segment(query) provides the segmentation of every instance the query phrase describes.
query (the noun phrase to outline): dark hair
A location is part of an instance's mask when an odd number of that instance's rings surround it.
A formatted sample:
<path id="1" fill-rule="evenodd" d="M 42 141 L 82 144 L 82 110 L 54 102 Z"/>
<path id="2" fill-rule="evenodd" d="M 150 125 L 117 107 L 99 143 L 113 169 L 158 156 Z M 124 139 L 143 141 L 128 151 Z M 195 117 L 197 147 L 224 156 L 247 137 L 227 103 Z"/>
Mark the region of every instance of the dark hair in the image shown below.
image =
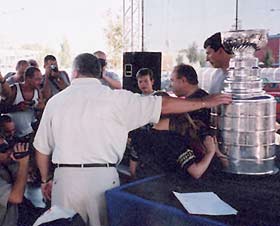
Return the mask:
<path id="1" fill-rule="evenodd" d="M 225 49 L 222 43 L 221 34 L 221 32 L 218 32 L 208 38 L 206 40 L 204 43 L 204 48 L 205 50 L 208 46 L 214 50 L 215 52 L 221 48 L 225 50 L 224 51 L 228 54 L 233 54 L 231 50 Z"/>
<path id="2" fill-rule="evenodd" d="M 31 66 L 26 69 L 24 74 L 25 78 L 33 78 L 35 73 L 36 72 L 40 72 L 40 70 L 36 67 Z"/>
<path id="3" fill-rule="evenodd" d="M 46 63 L 50 60 L 52 61 L 56 61 L 56 60 L 55 56 L 51 55 L 46 55 L 48 56 L 45 56 L 44 60 L 44 64 L 48 64 Z"/>
<path id="4" fill-rule="evenodd" d="M 153 72 L 151 69 L 147 68 L 142 68 L 138 70 L 136 74 L 136 77 L 137 79 L 141 77 L 149 75 L 150 79 L 152 80 L 154 79 Z"/>
<path id="5" fill-rule="evenodd" d="M 28 61 L 24 60 L 19 60 L 21 61 L 18 61 L 16 66 L 16 70 L 18 70 L 19 67 L 25 64 L 29 65 Z"/>
<path id="6" fill-rule="evenodd" d="M 197 85 L 198 84 L 198 80 L 196 71 L 195 70 L 192 66 L 184 64 L 178 64 L 174 69 L 177 73 L 177 77 L 180 78 L 185 77 L 189 83 L 193 85 Z"/>
<path id="7" fill-rule="evenodd" d="M 84 53 L 79 55 L 74 59 L 73 67 L 77 70 L 77 72 L 80 74 L 88 77 L 101 78 L 101 67 L 100 62 L 99 62 L 97 57 L 96 57 L 92 54 L 88 53 Z"/>
<path id="8" fill-rule="evenodd" d="M 6 123 L 13 122 L 11 117 L 8 115 L 1 115 L 0 118 L 0 127 L 3 127 L 4 123 Z"/>
<path id="9" fill-rule="evenodd" d="M 153 96 L 169 96 L 169 94 L 167 92 L 163 91 L 157 91 L 153 93 Z"/>
<path id="10" fill-rule="evenodd" d="M 95 55 L 95 56 L 99 54 L 106 55 L 105 52 L 104 52 L 100 50 L 96 51 L 92 54 L 94 55 Z"/>
<path id="11" fill-rule="evenodd" d="M 35 67 L 39 67 L 39 66 L 36 60 L 32 59 L 29 59 L 28 61 L 29 65 Z"/>

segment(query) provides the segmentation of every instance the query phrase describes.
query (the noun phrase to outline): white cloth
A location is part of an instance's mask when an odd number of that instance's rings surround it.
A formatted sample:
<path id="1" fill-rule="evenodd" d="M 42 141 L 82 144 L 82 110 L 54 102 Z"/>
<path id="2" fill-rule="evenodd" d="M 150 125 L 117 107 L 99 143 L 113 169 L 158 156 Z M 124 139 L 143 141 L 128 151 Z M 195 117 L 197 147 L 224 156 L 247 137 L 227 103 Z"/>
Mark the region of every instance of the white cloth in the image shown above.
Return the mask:
<path id="1" fill-rule="evenodd" d="M 128 132 L 149 123 L 157 123 L 160 117 L 161 109 L 161 97 L 156 96 L 145 97 L 123 90 L 112 90 L 106 86 L 102 86 L 98 80 L 93 78 L 82 78 L 73 80 L 70 86 L 49 100 L 44 111 L 34 142 L 34 147 L 42 153 L 48 155 L 52 154 L 52 162 L 57 163 L 77 164 L 86 163 L 117 163 L 121 161 L 126 145 Z"/>
<path id="2" fill-rule="evenodd" d="M 119 177 L 117 171 L 115 167 L 93 167 L 89 168 L 56 168 L 53 181 L 52 200 L 52 205 L 55 205 L 73 209 L 80 214 L 84 221 L 91 226 L 104 226 L 108 224 L 107 220 L 107 216 L 105 196 L 104 192 L 119 185 Z"/>
<path id="3" fill-rule="evenodd" d="M 209 94 L 212 94 L 221 93 L 222 89 L 223 91 L 224 85 L 224 80 L 226 79 L 227 73 L 226 73 L 221 69 L 217 69 L 217 71 L 215 73 L 212 78 L 211 85 L 209 90 Z"/>
<path id="4" fill-rule="evenodd" d="M 14 112 L 9 114 L 14 122 L 16 127 L 16 136 L 18 137 L 22 137 L 27 135 L 33 132 L 32 125 L 30 124 L 36 120 L 35 115 L 34 107 L 33 106 L 30 106 L 27 110 L 23 111 Z M 16 91 L 16 96 L 13 105 L 16 105 L 21 102 L 25 101 L 25 100 L 23 96 L 21 88 L 19 83 L 15 83 Z M 38 102 L 39 94 L 38 90 L 34 90 L 34 94 L 32 99 L 34 102 L 34 106 L 35 106 Z"/>
<path id="5" fill-rule="evenodd" d="M 37 219 L 33 225 L 34 226 L 39 226 L 44 223 L 46 223 L 57 220 L 58 219 L 65 219 L 72 218 L 76 213 L 74 210 L 70 209 L 63 208 L 55 205 L 53 206 L 45 212 Z"/>

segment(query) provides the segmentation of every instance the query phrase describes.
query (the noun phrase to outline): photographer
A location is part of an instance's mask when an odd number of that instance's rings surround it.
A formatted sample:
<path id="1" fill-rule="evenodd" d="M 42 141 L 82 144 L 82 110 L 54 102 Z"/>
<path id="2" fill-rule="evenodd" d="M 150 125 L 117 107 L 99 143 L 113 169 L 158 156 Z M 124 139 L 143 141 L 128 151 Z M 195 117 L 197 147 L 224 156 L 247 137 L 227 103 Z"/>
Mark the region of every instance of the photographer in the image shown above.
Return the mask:
<path id="1" fill-rule="evenodd" d="M 45 100 L 47 100 L 70 85 L 70 81 L 68 75 L 65 71 L 60 71 L 58 68 L 57 62 L 56 58 L 52 55 L 47 55 L 44 59 L 44 63 L 45 73 L 43 76 L 42 84 L 41 85 L 42 89 L 42 93 Z"/>
<path id="2" fill-rule="evenodd" d="M 41 94 L 39 90 L 41 81 L 42 79 L 42 75 L 39 69 L 34 67 L 28 67 L 25 72 L 25 83 L 15 83 L 12 87 L 12 93 L 11 97 L 7 103 L 8 104 L 17 106 L 17 111 L 9 114 L 14 122 L 16 127 L 16 131 L 15 135 L 20 138 L 24 138 L 24 137 L 28 136 L 34 132 L 32 125 L 36 120 L 36 119 L 42 111 L 44 107 L 44 102 Z"/>
<path id="3" fill-rule="evenodd" d="M 101 80 L 100 80 L 102 84 L 108 86 L 112 89 L 121 89 L 121 83 L 119 77 L 116 73 L 109 71 L 106 69 L 107 63 L 107 57 L 105 53 L 101 51 L 96 51 L 94 54 L 98 59 L 102 69 L 102 75 Z"/>
<path id="4" fill-rule="evenodd" d="M 23 201 L 24 197 L 24 193 L 27 180 L 28 166 L 29 161 L 28 148 L 28 144 L 19 143 L 14 146 L 14 148 L 7 144 L 3 137 L 0 137 L 0 225 L 5 226 L 16 226 L 18 221 L 19 215 L 18 209 L 19 205 Z"/>

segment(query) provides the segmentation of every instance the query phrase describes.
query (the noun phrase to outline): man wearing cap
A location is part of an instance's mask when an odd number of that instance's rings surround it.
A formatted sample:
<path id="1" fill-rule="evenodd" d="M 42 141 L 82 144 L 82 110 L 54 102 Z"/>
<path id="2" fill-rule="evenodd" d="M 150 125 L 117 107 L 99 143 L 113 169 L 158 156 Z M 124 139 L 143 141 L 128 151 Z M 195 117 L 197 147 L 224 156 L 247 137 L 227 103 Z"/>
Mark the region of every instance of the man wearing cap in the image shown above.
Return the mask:
<path id="1" fill-rule="evenodd" d="M 219 93 L 223 90 L 224 86 L 224 81 L 227 75 L 227 70 L 229 66 L 229 63 L 230 59 L 233 55 L 233 53 L 229 50 L 225 49 L 223 45 L 222 46 L 221 33 L 219 32 L 206 39 L 204 43 L 204 48 L 206 51 L 206 60 L 210 62 L 210 63 L 213 67 L 218 69 L 214 75 L 213 76 L 213 77 L 209 91 L 210 94 Z"/>

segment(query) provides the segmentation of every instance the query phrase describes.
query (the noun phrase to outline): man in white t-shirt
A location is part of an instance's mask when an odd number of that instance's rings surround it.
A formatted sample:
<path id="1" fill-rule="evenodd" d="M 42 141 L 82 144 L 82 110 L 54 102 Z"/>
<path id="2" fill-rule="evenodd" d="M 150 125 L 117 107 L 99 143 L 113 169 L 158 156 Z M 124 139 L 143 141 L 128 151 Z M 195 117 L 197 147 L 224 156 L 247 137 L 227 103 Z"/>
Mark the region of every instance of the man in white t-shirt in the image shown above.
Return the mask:
<path id="1" fill-rule="evenodd" d="M 100 64 L 97 58 L 91 54 L 85 53 L 77 56 L 74 61 L 72 74 L 73 80 L 70 86 L 50 99 L 45 108 L 33 145 L 37 149 L 36 156 L 38 166 L 40 170 L 43 195 L 47 198 L 51 198 L 52 204 L 73 209 L 81 215 L 85 222 L 91 226 L 107 225 L 106 206 L 104 192 L 119 185 L 119 177 L 115 167 L 121 160 L 125 150 L 128 132 L 149 123 L 157 123 L 161 114 L 180 113 L 207 107 L 208 108 L 222 104 L 227 104 L 231 102 L 231 96 L 219 94 L 197 100 L 185 100 L 169 97 L 150 96 L 144 97 L 125 90 L 113 90 L 101 84 L 99 79 L 101 70 Z M 53 181 L 49 181 L 49 159 L 52 153 L 52 161 L 56 166 Z"/>
<path id="2" fill-rule="evenodd" d="M 219 93 L 223 90 L 224 86 L 224 81 L 227 75 L 227 70 L 229 66 L 229 62 L 231 57 L 233 53 L 229 50 L 225 49 L 222 44 L 221 35 L 219 31 L 207 39 L 204 43 L 204 47 L 206 51 L 207 58 L 206 58 L 214 68 L 218 68 L 217 72 L 213 75 L 213 77 L 209 91 L 210 94 Z"/>

